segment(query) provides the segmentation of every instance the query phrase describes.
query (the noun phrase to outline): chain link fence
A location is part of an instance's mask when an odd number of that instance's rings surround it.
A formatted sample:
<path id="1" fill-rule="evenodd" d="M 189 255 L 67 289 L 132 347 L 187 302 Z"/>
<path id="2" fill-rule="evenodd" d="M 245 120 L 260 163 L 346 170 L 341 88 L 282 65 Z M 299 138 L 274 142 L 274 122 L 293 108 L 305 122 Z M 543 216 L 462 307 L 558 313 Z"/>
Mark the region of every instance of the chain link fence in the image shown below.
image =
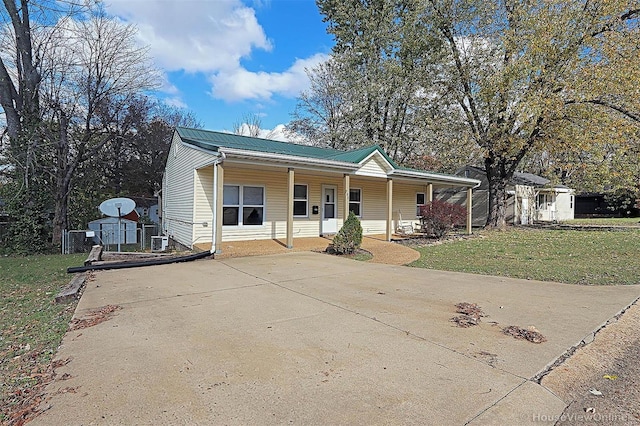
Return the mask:
<path id="1" fill-rule="evenodd" d="M 160 235 L 160 226 L 156 224 L 143 224 L 138 229 L 138 240 L 140 243 L 140 247 L 142 251 L 151 250 L 151 243 L 152 237 Z"/>
<path id="2" fill-rule="evenodd" d="M 105 228 L 97 231 L 87 230 L 64 230 L 62 237 L 62 254 L 84 253 L 88 253 L 93 245 L 98 244 L 103 245 L 106 251 L 117 250 L 118 244 L 118 230 L 111 228 Z M 152 237 L 160 235 L 160 226 L 156 224 L 144 224 L 138 226 L 136 230 L 137 243 L 128 243 L 124 236 L 125 230 L 120 230 L 121 238 L 121 242 L 120 249 L 124 251 L 150 251 Z M 0 234 L 2 231 L 2 223 L 0 223 Z"/>
<path id="3" fill-rule="evenodd" d="M 62 254 L 87 253 L 91 250 L 91 248 L 95 243 L 93 239 L 94 231 L 80 230 L 65 230 L 62 235 Z"/>

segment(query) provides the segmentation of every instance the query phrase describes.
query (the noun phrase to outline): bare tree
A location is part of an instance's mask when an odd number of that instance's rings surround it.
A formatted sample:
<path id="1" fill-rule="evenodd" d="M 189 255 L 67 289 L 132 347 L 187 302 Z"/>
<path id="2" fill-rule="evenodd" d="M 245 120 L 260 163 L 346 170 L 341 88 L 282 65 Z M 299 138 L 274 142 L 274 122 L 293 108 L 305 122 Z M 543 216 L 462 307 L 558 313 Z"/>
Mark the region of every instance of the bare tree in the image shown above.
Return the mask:
<path id="1" fill-rule="evenodd" d="M 256 137 L 260 137 L 262 124 L 261 118 L 256 114 L 247 113 L 239 120 L 234 122 L 232 130 L 234 134 L 243 136 Z"/>
<path id="2" fill-rule="evenodd" d="M 81 1 L 27 0 L 3 0 L 4 7 L 0 13 L 12 26 L 5 25 L 2 41 L 4 53 L 0 55 L 0 103 L 7 119 L 7 134 L 9 138 L 8 161 L 12 166 L 15 198 L 28 208 L 43 193 L 53 195 L 53 231 L 51 237 L 53 245 L 59 245 L 62 231 L 68 225 L 68 203 L 75 173 L 79 165 L 96 155 L 103 146 L 118 136 L 119 119 L 138 92 L 155 87 L 158 75 L 150 64 L 146 49 L 138 47 L 135 41 L 136 28 L 108 18 L 100 10 L 92 11 Z M 46 203 L 38 203 L 39 229 L 48 221 Z M 30 187 L 36 180 L 40 186 L 37 190 Z M 33 215 L 16 212 L 17 217 Z M 78 13 L 82 14 L 80 19 L 73 19 Z M 33 19 L 34 12 L 39 18 Z"/>
<path id="3" fill-rule="evenodd" d="M 102 16 L 97 16 L 89 20 L 70 21 L 65 38 L 51 53 L 43 82 L 42 100 L 45 122 L 50 124 L 44 127 L 45 135 L 51 140 L 55 140 L 55 151 L 57 162 L 53 170 L 56 183 L 56 203 L 54 213 L 52 242 L 57 242 L 68 223 L 68 200 L 75 171 L 78 165 L 96 155 L 105 144 L 118 138 L 122 133 L 122 117 L 141 91 L 154 87 L 159 80 L 157 74 L 151 66 L 147 54 L 147 49 L 138 47 L 135 40 L 136 28 Z"/>

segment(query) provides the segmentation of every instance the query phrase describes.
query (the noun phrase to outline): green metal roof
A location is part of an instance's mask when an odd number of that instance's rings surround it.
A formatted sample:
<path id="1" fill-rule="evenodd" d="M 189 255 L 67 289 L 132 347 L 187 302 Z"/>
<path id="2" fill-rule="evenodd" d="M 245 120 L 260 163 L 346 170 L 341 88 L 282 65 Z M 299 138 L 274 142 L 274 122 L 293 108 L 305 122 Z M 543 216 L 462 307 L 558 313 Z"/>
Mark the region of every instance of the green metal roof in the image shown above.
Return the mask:
<path id="1" fill-rule="evenodd" d="M 340 151 L 340 153 L 330 158 L 336 160 L 340 161 L 356 163 L 356 164 L 360 162 L 377 150 L 392 166 L 395 169 L 400 168 L 384 151 L 380 146 L 376 145 L 373 146 L 367 147 L 349 151 Z"/>
<path id="2" fill-rule="evenodd" d="M 441 176 L 445 180 L 455 177 L 451 175 L 404 167 L 395 163 L 380 146 L 376 145 L 348 151 L 344 151 L 328 148 L 323 148 L 265 139 L 243 136 L 227 133 L 181 127 L 176 127 L 176 130 L 183 141 L 208 151 L 217 152 L 222 148 L 235 149 L 276 154 L 331 161 L 358 164 L 377 150 L 391 165 L 394 170 L 410 172 L 425 173 L 434 176 Z"/>
<path id="3" fill-rule="evenodd" d="M 239 149 L 318 159 L 339 161 L 357 164 L 372 153 L 378 151 L 395 168 L 399 168 L 378 145 L 350 151 L 344 151 L 297 144 L 225 133 L 191 128 L 177 127 L 176 129 L 182 140 L 200 148 L 216 152 L 221 148 Z"/>

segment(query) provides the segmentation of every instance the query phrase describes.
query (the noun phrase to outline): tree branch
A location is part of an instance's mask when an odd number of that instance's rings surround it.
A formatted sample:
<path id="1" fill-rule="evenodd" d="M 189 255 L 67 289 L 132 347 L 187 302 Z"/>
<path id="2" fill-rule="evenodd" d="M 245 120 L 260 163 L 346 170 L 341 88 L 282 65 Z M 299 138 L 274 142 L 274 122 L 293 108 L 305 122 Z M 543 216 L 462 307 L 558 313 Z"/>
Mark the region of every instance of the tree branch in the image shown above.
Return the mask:
<path id="1" fill-rule="evenodd" d="M 591 99 L 583 101 L 570 100 L 566 101 L 564 105 L 579 104 L 590 104 L 602 106 L 623 114 L 626 117 L 636 122 L 640 122 L 640 114 L 629 110 L 622 106 L 613 104 L 602 99 Z"/>

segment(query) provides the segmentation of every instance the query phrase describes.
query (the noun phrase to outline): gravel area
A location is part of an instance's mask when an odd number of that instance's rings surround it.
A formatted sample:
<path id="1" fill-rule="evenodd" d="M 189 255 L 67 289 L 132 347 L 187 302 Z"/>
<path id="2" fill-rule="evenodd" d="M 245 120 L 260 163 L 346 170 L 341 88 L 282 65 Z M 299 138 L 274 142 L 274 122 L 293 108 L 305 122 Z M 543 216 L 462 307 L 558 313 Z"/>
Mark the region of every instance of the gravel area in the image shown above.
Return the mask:
<path id="1" fill-rule="evenodd" d="M 640 307 L 637 300 L 618 320 L 601 329 L 592 342 L 581 347 L 563 363 L 543 378 L 541 384 L 551 390 L 569 405 L 556 424 L 561 425 L 640 425 Z"/>

